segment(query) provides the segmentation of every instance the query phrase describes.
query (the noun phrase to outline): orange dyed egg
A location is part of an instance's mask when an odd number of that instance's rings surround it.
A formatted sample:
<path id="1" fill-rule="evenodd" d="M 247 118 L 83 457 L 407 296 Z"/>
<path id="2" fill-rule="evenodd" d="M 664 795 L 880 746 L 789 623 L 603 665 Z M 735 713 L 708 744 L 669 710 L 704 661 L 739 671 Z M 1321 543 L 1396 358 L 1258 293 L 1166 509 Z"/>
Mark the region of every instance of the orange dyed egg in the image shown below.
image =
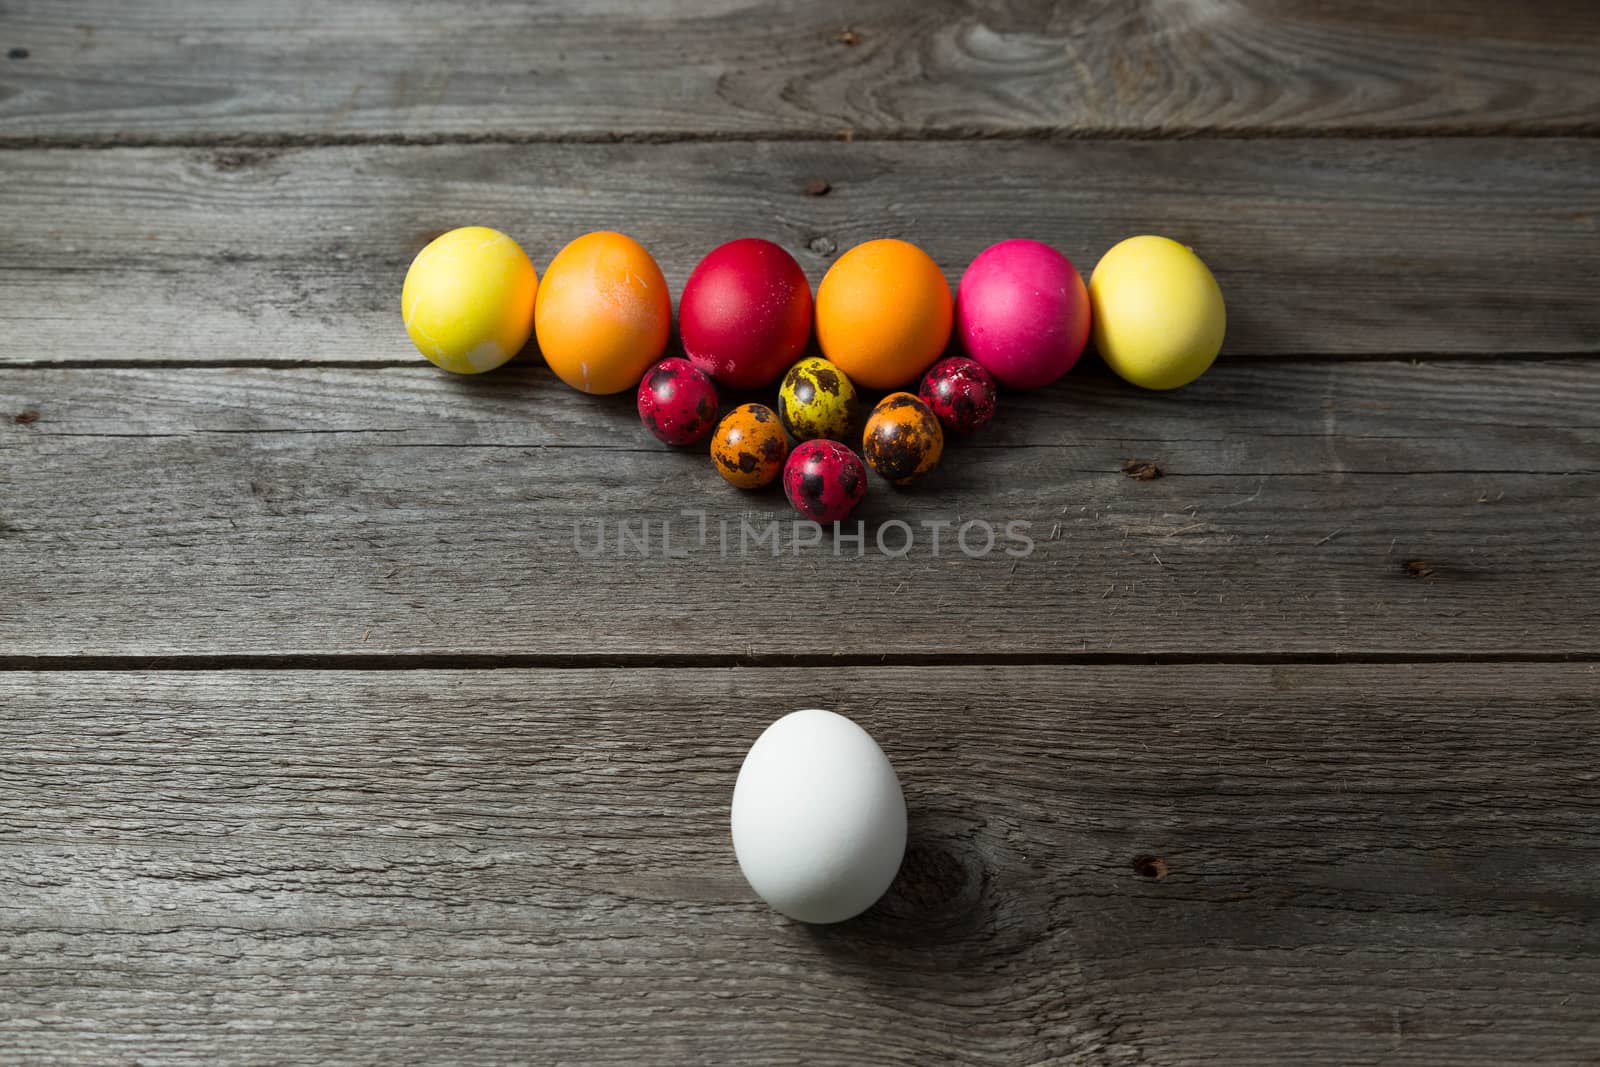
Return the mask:
<path id="1" fill-rule="evenodd" d="M 881 390 L 893 389 L 915 380 L 943 353 L 952 332 L 953 306 L 949 287 L 937 264 L 922 249 L 903 241 L 885 238 L 858 245 L 839 258 L 828 271 L 818 289 L 815 303 L 817 338 L 824 354 L 858 385 Z"/>
<path id="2" fill-rule="evenodd" d="M 534 329 L 543 357 L 554 372 L 571 387 L 590 394 L 611 394 L 635 387 L 647 369 L 662 355 L 669 338 L 673 305 L 663 275 L 650 254 L 635 240 L 615 232 L 594 232 L 578 238 L 561 250 L 549 265 L 535 302 Z"/>

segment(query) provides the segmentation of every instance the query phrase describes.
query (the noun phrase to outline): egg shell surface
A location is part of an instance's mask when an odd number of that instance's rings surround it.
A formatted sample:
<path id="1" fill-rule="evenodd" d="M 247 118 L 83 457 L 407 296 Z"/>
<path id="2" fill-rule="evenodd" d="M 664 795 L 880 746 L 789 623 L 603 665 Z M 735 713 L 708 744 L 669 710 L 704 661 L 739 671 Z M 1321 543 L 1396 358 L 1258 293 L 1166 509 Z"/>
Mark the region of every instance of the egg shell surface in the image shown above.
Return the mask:
<path id="1" fill-rule="evenodd" d="M 689 359 L 720 383 L 740 390 L 768 386 L 802 353 L 810 337 L 814 298 L 803 269 L 787 251 L 773 242 L 755 238 L 744 238 L 723 244 L 704 257 L 689 277 L 679 303 L 679 331 Z"/>
<path id="2" fill-rule="evenodd" d="M 763 404 L 747 403 L 734 408 L 719 423 L 711 441 L 710 452 L 713 464 L 724 479 L 737 488 L 754 489 L 767 485 L 782 473 L 788 450 L 788 438 L 776 413 Z"/>
<path id="3" fill-rule="evenodd" d="M 957 332 L 966 351 L 1004 386 L 1020 389 L 1040 388 L 1057 380 L 1077 363 L 1090 334 L 1091 304 L 1085 283 L 1072 263 L 1054 248 L 1034 240 L 1014 239 L 995 244 L 976 256 L 959 283 L 956 305 Z"/>
<path id="4" fill-rule="evenodd" d="M 861 424 L 861 406 L 856 389 L 848 376 L 827 360 L 815 356 L 798 361 L 786 373 L 780 385 L 777 411 L 786 429 L 799 441 L 826 438 L 843 441 L 852 438 Z"/>
<path id="5" fill-rule="evenodd" d="M 549 264 L 535 303 L 534 324 L 539 346 L 548 365 L 567 385 L 589 394 L 609 394 L 635 387 L 648 367 L 661 357 L 670 336 L 672 303 L 663 274 L 650 254 L 634 239 L 611 231 L 584 234 L 564 247 Z"/>
<path id="6" fill-rule="evenodd" d="M 951 357 L 935 364 L 923 378 L 918 395 L 929 407 L 946 430 L 963 435 L 974 433 L 988 424 L 994 416 L 997 405 L 997 390 L 991 375 L 975 360 L 963 357 Z"/>
<path id="7" fill-rule="evenodd" d="M 942 455 L 944 439 L 942 426 L 928 405 L 918 397 L 906 392 L 896 392 L 887 396 L 875 407 L 866 424 L 863 441 L 863 454 L 868 464 L 883 477 L 894 484 L 903 486 L 914 483 L 936 467 Z"/>
<path id="8" fill-rule="evenodd" d="M 1095 345 L 1106 364 L 1123 379 L 1150 390 L 1176 389 L 1195 380 L 1211 366 L 1220 351 L 1226 328 L 1225 306 L 1220 288 L 1206 264 L 1188 247 L 1165 237 L 1146 235 L 1126 239 L 1107 251 L 1095 268 L 1088 286 L 1093 307 Z"/>
<path id="9" fill-rule="evenodd" d="M 643 424 L 654 437 L 669 445 L 682 446 L 698 442 L 713 430 L 717 422 L 718 394 L 710 378 L 686 359 L 668 358 L 657 363 L 641 380 L 636 399 L 637 409 Z"/>
<path id="10" fill-rule="evenodd" d="M 953 303 L 948 285 L 936 262 L 917 246 L 896 239 L 878 239 L 858 245 L 846 252 L 830 268 L 819 287 L 816 299 L 817 340 L 825 356 L 859 385 L 878 390 L 892 390 L 914 381 L 942 354 L 950 338 L 953 320 Z"/>
<path id="11" fill-rule="evenodd" d="M 892 884 L 904 855 L 907 836 L 906 808 L 900 783 L 886 756 L 867 732 L 848 718 L 822 709 L 791 712 L 767 728 L 752 746 L 739 772 L 731 805 L 732 838 L 738 862 L 749 884 L 770 906 L 793 919 L 808 923 L 833 923 L 848 919 L 871 907 Z"/>
<path id="12" fill-rule="evenodd" d="M 802 442 L 790 454 L 784 468 L 784 491 L 791 505 L 805 518 L 824 525 L 842 521 L 854 511 L 866 494 L 867 478 L 865 466 L 853 450 L 839 442 L 823 438 Z"/>
<path id="13" fill-rule="evenodd" d="M 403 321 L 411 341 L 424 356 L 444 370 L 464 374 L 481 373 L 499 367 L 516 355 L 525 344 L 531 331 L 538 281 L 534 266 L 519 245 L 507 235 L 488 227 L 472 226 L 452 230 L 431 241 L 416 255 L 405 277 L 401 299 Z"/>

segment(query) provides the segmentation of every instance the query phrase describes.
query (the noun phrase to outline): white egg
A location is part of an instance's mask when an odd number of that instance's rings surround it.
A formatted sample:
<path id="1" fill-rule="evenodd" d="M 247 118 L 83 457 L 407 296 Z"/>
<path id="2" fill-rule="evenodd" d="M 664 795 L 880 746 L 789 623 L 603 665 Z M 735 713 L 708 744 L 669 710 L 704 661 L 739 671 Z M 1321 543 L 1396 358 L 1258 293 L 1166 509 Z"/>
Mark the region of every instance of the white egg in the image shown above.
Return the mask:
<path id="1" fill-rule="evenodd" d="M 905 853 L 907 818 L 902 790 L 892 766 L 872 737 L 850 719 L 822 709 L 796 710 L 769 726 L 753 745 L 742 766 L 733 794 L 731 813 L 733 845 L 742 871 L 756 893 L 780 913 L 806 923 L 834 923 L 853 917 L 876 903 L 893 881 Z"/>

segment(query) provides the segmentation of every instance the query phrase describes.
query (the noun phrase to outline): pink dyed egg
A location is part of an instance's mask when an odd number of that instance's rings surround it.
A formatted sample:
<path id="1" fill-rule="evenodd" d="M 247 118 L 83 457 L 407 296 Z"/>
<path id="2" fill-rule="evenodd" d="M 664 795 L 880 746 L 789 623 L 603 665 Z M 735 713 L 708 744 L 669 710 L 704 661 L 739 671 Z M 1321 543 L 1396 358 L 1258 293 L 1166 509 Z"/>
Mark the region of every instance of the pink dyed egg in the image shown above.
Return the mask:
<path id="1" fill-rule="evenodd" d="M 956 331 L 968 353 L 1002 385 L 1022 389 L 1038 388 L 1054 382 L 1074 365 L 1085 347 L 1090 328 L 1090 304 L 1086 286 L 1073 264 L 1052 247 L 1032 240 L 1012 239 L 990 246 L 973 260 L 960 281 L 956 304 Z"/>

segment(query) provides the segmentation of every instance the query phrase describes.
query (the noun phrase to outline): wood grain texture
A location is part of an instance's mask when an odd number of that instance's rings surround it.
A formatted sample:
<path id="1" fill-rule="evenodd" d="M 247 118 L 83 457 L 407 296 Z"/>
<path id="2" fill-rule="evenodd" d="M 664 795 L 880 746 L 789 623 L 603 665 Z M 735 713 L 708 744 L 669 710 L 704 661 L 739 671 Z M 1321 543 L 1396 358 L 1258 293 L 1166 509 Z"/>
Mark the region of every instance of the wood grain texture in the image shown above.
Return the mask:
<path id="1" fill-rule="evenodd" d="M 1578 352 L 1600 351 L 1600 313 L 1591 282 L 1599 274 L 1600 142 L 1485 140 L 903 145 L 859 144 L 349 147 L 269 153 L 238 150 L 17 151 L 8 153 L 0 195 L 0 320 L 11 339 L 0 362 L 127 361 L 395 360 L 417 358 L 398 321 L 398 296 L 408 262 L 427 240 L 453 226 L 481 222 L 514 234 L 541 270 L 567 240 L 592 229 L 619 229 L 638 237 L 658 258 L 675 295 L 705 252 L 738 235 L 766 236 L 794 250 L 815 285 L 837 254 L 868 238 L 899 236 L 921 244 L 943 265 L 953 285 L 973 256 L 996 240 L 1022 234 L 1055 243 L 1087 274 L 1107 247 L 1134 233 L 1161 232 L 1194 246 L 1214 269 L 1229 301 L 1227 355 Z M 806 196 L 807 182 L 820 176 L 832 185 L 827 196 Z"/>
<path id="2" fill-rule="evenodd" d="M 303 1062 L 884 1063 L 1284 1064 L 1584 1063 L 1600 1056 L 1600 853 L 1592 826 L 1600 798 L 1600 669 L 1593 665 L 1347 666 L 430 672 L 0 673 L 0 879 L 1 1043 L 21 1063 L 151 1064 Z M 727 843 L 727 799 L 746 746 L 782 710 L 819 701 L 855 717 L 877 736 L 904 782 L 913 827 L 909 858 L 891 894 L 864 917 L 835 928 L 809 929 L 774 916 L 745 888 Z"/>
<path id="3" fill-rule="evenodd" d="M 1600 1062 L 1600 555 L 1600 310 L 1598 6 L 1295 0 L 1046 4 L 1028 0 L 621 3 L 0 0 L 0 861 L 0 1061 L 33 1064 L 478 1063 L 1285 1064 L 1572 1064 Z M 697 455 L 656 447 L 624 398 L 578 397 L 537 365 L 537 352 L 485 379 L 452 379 L 419 364 L 395 309 L 409 258 L 437 232 L 471 222 L 512 232 L 541 267 L 578 232 L 622 228 L 655 252 L 675 293 L 703 253 L 733 236 L 764 235 L 793 249 L 815 284 L 838 253 L 873 236 L 916 240 L 956 278 L 979 249 L 1009 235 L 1050 240 L 1085 270 L 1122 236 L 1162 232 L 1194 246 L 1215 269 L 1231 305 L 1225 360 L 1179 395 L 1139 393 L 1091 363 L 1053 390 L 1005 397 L 1000 421 L 913 492 L 872 486 L 862 555 L 830 538 L 800 548 L 781 493 L 737 494 Z M 825 930 L 788 923 L 751 898 L 727 843 L 727 803 L 743 751 L 781 711 L 820 703 L 856 717 L 880 739 L 907 787 L 912 847 L 895 888 L 865 917 Z M 969 559 L 955 531 L 972 521 L 1027 531 Z M 748 540 L 775 521 L 781 548 Z"/>
<path id="4" fill-rule="evenodd" d="M 29 55 L 0 64 L 0 136 L 19 140 L 386 136 L 602 137 L 712 135 L 830 136 L 845 128 L 866 136 L 989 135 L 1045 131 L 1147 135 L 1196 132 L 1592 130 L 1600 103 L 1594 56 L 1600 45 L 1600 11 L 1582 0 L 1554 0 L 1512 8 L 1491 0 L 1419 5 L 1272 0 L 1178 3 L 919 2 L 914 0 L 793 4 L 764 0 L 538 5 L 451 0 L 420 5 L 382 0 L 322 4 L 298 0 L 222 5 L 199 0 L 9 0 L 0 19 L 0 36 Z"/>
<path id="5" fill-rule="evenodd" d="M 584 398 L 538 367 L 464 380 L 428 368 L 10 370 L 0 374 L 0 444 L 6 487 L 0 502 L 0 646 L 7 655 L 274 655 L 777 656 L 1417 654 L 1594 655 L 1600 600 L 1593 533 L 1600 497 L 1600 361 L 1517 363 L 1225 363 L 1186 391 L 1155 396 L 1093 372 L 1006 402 L 993 433 L 950 449 L 938 474 L 916 490 L 896 491 L 876 479 L 860 513 L 866 541 L 800 545 L 781 492 L 740 493 L 725 486 L 702 454 L 658 447 L 637 424 L 631 397 Z M 1165 476 L 1144 482 L 1121 473 L 1128 459 L 1153 460 Z M 1011 521 L 1024 522 L 1031 549 L 1005 535 Z M 665 558 L 662 529 L 669 522 L 677 558 Z M 756 542 L 773 521 L 779 541 Z"/>

